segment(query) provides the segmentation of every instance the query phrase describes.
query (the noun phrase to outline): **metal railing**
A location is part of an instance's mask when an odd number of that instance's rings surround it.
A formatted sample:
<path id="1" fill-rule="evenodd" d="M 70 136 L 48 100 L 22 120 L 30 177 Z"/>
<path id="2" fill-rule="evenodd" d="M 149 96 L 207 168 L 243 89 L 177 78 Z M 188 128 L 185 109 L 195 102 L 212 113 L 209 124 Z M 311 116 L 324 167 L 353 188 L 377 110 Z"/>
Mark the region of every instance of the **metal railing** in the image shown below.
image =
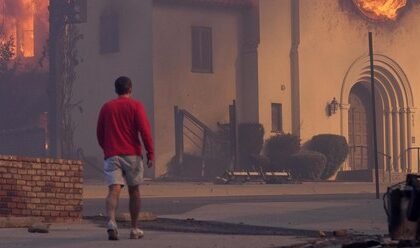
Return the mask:
<path id="1" fill-rule="evenodd" d="M 356 146 L 351 146 L 349 147 L 349 151 L 350 157 L 349 155 L 349 160 L 355 163 L 355 153 L 359 148 L 360 150 L 360 155 L 361 153 L 360 160 L 360 164 L 364 164 L 363 163 L 366 158 L 367 161 L 367 168 L 365 169 L 369 169 L 369 150 L 368 146 L 358 145 L 354 145 Z M 392 179 L 392 170 L 393 166 L 392 161 L 392 156 L 380 151 L 377 151 L 378 155 L 381 155 L 388 166 L 385 166 L 385 162 L 382 167 L 383 169 L 383 177 L 385 180 L 385 173 L 388 172 L 388 179 L 391 183 Z M 366 157 L 364 155 L 366 152 Z"/>
<path id="2" fill-rule="evenodd" d="M 409 147 L 399 154 L 396 160 L 397 161 L 399 161 L 399 163 L 404 163 L 401 161 L 404 161 L 408 164 L 400 164 L 405 167 L 400 168 L 404 171 L 402 172 L 411 173 L 412 171 L 411 165 L 415 164 L 417 164 L 417 173 L 420 173 L 420 147 Z M 389 182 L 392 182 L 392 172 L 394 172 L 394 168 L 397 168 L 397 164 L 394 163 L 396 162 L 392 162 L 392 157 L 389 155 L 382 152 L 377 153 L 381 155 L 386 159 L 388 167 L 384 166 L 383 165 L 384 171 L 384 179 L 385 177 L 385 171 L 388 172 L 389 180 Z M 354 162 L 354 154 L 357 149 L 363 150 L 366 151 L 366 155 L 369 156 L 369 151 L 367 146 L 350 146 L 349 148 L 350 160 L 351 158 Z M 417 157 L 415 160 L 416 163 L 411 162 L 410 167 L 408 165 L 413 158 L 412 153 L 414 151 Z M 361 156 L 360 160 L 362 163 L 365 158 L 363 155 L 365 153 L 361 152 L 362 156 Z M 403 155 L 404 156 L 406 157 L 402 160 Z"/>
<path id="3" fill-rule="evenodd" d="M 206 159 L 219 156 L 230 156 L 229 146 L 230 148 L 230 141 L 229 137 L 225 137 L 216 133 L 200 120 L 187 110 L 181 109 L 177 106 L 174 107 L 175 127 L 175 154 L 177 163 L 182 166 L 184 162 L 184 154 L 189 151 L 186 151 L 186 145 L 187 141 L 194 150 L 189 152 L 193 154 L 195 153 L 201 158 L 201 176 L 204 177 L 206 168 Z"/>
<path id="4" fill-rule="evenodd" d="M 358 145 L 354 145 L 349 147 L 349 162 L 354 164 L 355 165 L 360 165 L 357 167 L 363 167 L 363 164 L 367 163 L 366 164 L 366 169 L 368 169 L 369 157 L 369 150 L 367 146 Z M 356 154 L 359 149 L 360 154 L 360 158 L 358 159 L 356 159 Z"/>

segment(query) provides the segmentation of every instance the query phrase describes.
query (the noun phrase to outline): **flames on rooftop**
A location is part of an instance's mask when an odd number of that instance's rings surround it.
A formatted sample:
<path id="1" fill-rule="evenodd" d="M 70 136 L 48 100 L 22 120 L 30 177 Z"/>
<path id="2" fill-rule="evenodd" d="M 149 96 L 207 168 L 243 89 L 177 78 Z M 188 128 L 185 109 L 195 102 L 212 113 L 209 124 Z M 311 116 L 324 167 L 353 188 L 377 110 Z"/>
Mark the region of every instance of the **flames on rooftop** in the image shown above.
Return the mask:
<path id="1" fill-rule="evenodd" d="M 398 18 L 399 13 L 407 4 L 407 0 L 353 0 L 356 5 L 363 14 L 367 17 L 373 20 L 382 21 L 390 20 L 394 21 Z"/>

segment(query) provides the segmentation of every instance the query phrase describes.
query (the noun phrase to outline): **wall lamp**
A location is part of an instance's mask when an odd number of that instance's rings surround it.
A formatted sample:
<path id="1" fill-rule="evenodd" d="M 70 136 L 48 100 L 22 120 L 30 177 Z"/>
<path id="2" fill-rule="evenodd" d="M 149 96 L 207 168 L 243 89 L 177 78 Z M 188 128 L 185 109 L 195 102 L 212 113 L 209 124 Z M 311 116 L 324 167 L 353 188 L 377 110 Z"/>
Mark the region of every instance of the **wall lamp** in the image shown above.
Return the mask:
<path id="1" fill-rule="evenodd" d="M 335 97 L 334 97 L 332 101 L 328 103 L 327 108 L 329 117 L 330 116 L 331 116 L 335 114 L 337 113 L 335 112 L 337 112 L 339 108 L 339 104 Z"/>

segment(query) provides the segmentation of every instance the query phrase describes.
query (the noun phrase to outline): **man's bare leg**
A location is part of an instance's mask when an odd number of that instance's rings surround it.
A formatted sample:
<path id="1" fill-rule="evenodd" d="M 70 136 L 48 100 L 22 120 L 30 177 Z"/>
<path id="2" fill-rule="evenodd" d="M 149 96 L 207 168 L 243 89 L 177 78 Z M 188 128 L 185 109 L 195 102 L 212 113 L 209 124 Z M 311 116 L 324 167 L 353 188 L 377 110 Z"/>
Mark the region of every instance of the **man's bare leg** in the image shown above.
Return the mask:
<path id="1" fill-rule="evenodd" d="M 129 204 L 131 219 L 131 225 L 132 229 L 134 229 L 138 228 L 138 220 L 140 209 L 141 202 L 140 198 L 140 194 L 139 187 L 138 185 L 134 186 L 130 186 L 129 189 Z"/>
<path id="2" fill-rule="evenodd" d="M 109 221 L 116 223 L 116 211 L 118 207 L 119 198 L 121 190 L 121 185 L 119 185 L 113 184 L 115 185 L 110 185 L 109 188 L 108 195 L 106 199 L 106 207 L 107 215 L 109 219 Z"/>
<path id="3" fill-rule="evenodd" d="M 109 188 L 108 195 L 106 199 L 106 207 L 107 215 L 109 219 L 109 221 L 107 225 L 108 233 L 108 239 L 111 240 L 118 240 L 118 232 L 116 222 L 116 211 L 118 206 L 119 198 L 121 190 L 121 185 L 119 185 L 113 184 L 115 185 L 110 185 Z"/>

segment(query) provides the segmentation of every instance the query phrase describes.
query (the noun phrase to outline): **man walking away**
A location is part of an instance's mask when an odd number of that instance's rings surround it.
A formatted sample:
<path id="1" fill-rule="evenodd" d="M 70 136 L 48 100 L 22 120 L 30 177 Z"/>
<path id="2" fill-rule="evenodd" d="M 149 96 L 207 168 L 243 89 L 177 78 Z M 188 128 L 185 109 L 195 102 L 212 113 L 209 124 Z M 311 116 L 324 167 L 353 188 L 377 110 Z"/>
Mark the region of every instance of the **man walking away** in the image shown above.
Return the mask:
<path id="1" fill-rule="evenodd" d="M 103 150 L 105 159 L 104 168 L 105 178 L 109 188 L 109 192 L 106 201 L 106 209 L 109 220 L 107 226 L 108 240 L 119 240 L 116 219 L 116 211 L 121 190 L 125 183 L 128 187 L 129 195 L 129 207 L 131 218 L 131 226 L 130 239 L 139 239 L 143 237 L 144 233 L 138 226 L 137 222 L 140 209 L 140 196 L 139 185 L 142 181 L 144 172 L 140 136 L 147 152 L 147 165 L 150 169 L 154 163 L 154 151 L 150 125 L 143 104 L 137 101 L 132 98 L 132 81 L 127 77 L 119 77 L 115 82 L 115 91 L 118 95 L 118 98 L 112 100 L 103 105 L 99 115 L 97 126 L 97 136 L 98 142 Z"/>

